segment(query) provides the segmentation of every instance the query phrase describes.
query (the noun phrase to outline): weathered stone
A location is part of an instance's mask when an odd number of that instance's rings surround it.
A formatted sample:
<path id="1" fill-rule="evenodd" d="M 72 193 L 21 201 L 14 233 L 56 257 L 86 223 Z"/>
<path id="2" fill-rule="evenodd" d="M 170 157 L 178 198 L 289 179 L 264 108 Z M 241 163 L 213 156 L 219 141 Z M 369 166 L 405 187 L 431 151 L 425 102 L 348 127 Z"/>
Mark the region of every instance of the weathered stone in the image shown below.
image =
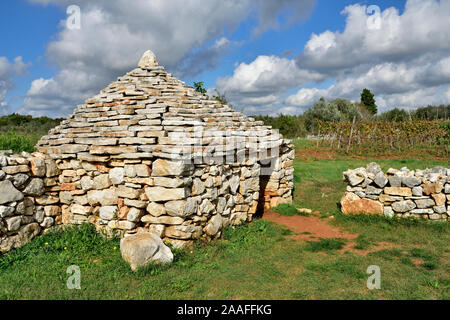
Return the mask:
<path id="1" fill-rule="evenodd" d="M 58 196 L 47 195 L 43 195 L 43 196 L 35 198 L 37 204 L 42 205 L 49 205 L 58 203 L 60 201 Z"/>
<path id="2" fill-rule="evenodd" d="M 363 182 L 366 178 L 367 177 L 357 171 L 348 171 L 343 173 L 345 178 L 352 187 L 356 186 Z"/>
<path id="3" fill-rule="evenodd" d="M 7 230 L 10 232 L 18 231 L 20 227 L 22 219 L 20 216 L 16 216 L 14 217 L 10 217 L 5 219 Z"/>
<path id="4" fill-rule="evenodd" d="M 413 196 L 422 196 L 423 194 L 423 188 L 419 186 L 415 187 L 414 188 L 413 186 L 412 191 Z"/>
<path id="5" fill-rule="evenodd" d="M 402 187 L 387 187 L 384 189 L 384 193 L 387 194 L 391 195 L 400 196 L 411 197 L 412 195 L 412 191 L 410 188 Z"/>
<path id="6" fill-rule="evenodd" d="M 366 189 L 365 193 L 369 195 L 380 195 L 383 190 L 381 189 L 375 188 L 371 186 L 368 186 Z"/>
<path id="7" fill-rule="evenodd" d="M 394 212 L 392 208 L 393 207 L 388 206 L 385 206 L 383 209 L 384 216 L 391 218 L 394 217 Z"/>
<path id="8" fill-rule="evenodd" d="M 429 208 L 435 205 L 435 203 L 433 199 L 418 199 L 420 200 L 415 200 L 415 202 L 418 208 L 421 209 Z"/>
<path id="9" fill-rule="evenodd" d="M 125 237 L 120 242 L 120 248 L 123 259 L 129 263 L 132 270 L 134 271 L 151 263 L 162 264 L 171 263 L 173 260 L 173 255 L 169 247 L 167 247 L 159 237 L 154 234 L 145 232 L 141 232 L 136 234 Z"/>
<path id="10" fill-rule="evenodd" d="M 99 216 L 101 219 L 108 220 L 112 220 L 116 218 L 118 213 L 118 209 L 117 206 L 102 206 L 99 211 Z"/>
<path id="11" fill-rule="evenodd" d="M 205 190 L 205 186 L 203 182 L 198 178 L 194 178 L 193 181 L 192 190 L 192 194 L 193 196 L 197 195 L 201 195 Z M 236 188 L 237 190 L 237 187 Z"/>
<path id="12" fill-rule="evenodd" d="M 423 193 L 426 195 L 430 195 L 434 193 L 439 193 L 442 191 L 443 187 L 443 185 L 439 183 L 435 183 L 427 182 L 422 185 L 423 189 Z"/>
<path id="13" fill-rule="evenodd" d="M 137 200 L 136 200 L 125 198 L 124 200 L 124 204 L 127 206 L 138 208 L 142 208 L 141 209 L 146 207 L 148 203 L 147 201 Z"/>
<path id="14" fill-rule="evenodd" d="M 379 197 L 379 201 L 384 203 L 385 202 L 392 202 L 399 201 L 403 200 L 403 198 L 398 196 L 392 196 L 384 194 L 380 194 Z"/>
<path id="15" fill-rule="evenodd" d="M 112 184 L 108 174 L 104 174 L 94 177 L 93 181 L 94 185 L 94 188 L 98 190 L 105 189 L 109 188 L 111 185 Z"/>
<path id="16" fill-rule="evenodd" d="M 401 187 L 402 179 L 402 178 L 403 177 L 394 175 L 395 176 L 391 176 L 387 179 L 389 180 L 389 185 L 392 187 Z"/>
<path id="17" fill-rule="evenodd" d="M 72 202 L 73 198 L 71 192 L 67 191 L 61 191 L 59 195 L 59 201 L 62 203 L 66 204 L 70 204 Z"/>
<path id="18" fill-rule="evenodd" d="M 81 188 L 86 191 L 94 189 L 94 181 L 88 176 L 83 176 L 80 181 L 81 183 Z"/>
<path id="19" fill-rule="evenodd" d="M 138 209 L 134 207 L 131 207 L 129 211 L 127 216 L 127 220 L 131 222 L 139 222 L 143 214 L 142 210 Z"/>
<path id="20" fill-rule="evenodd" d="M 217 214 L 212 217 L 209 222 L 205 228 L 205 231 L 208 235 L 213 236 L 217 234 L 221 229 L 222 228 L 223 220 L 222 216 L 219 214 Z"/>
<path id="21" fill-rule="evenodd" d="M 0 206 L 0 218 L 3 218 L 8 217 L 14 214 L 15 210 L 15 208 L 14 207 L 4 206 Z"/>
<path id="22" fill-rule="evenodd" d="M 149 177 L 151 173 L 150 167 L 144 164 L 137 164 L 139 165 L 135 165 L 135 167 L 136 175 L 139 177 Z"/>
<path id="23" fill-rule="evenodd" d="M 40 224 L 42 228 L 51 228 L 49 227 L 53 226 L 54 222 L 54 218 L 52 217 L 46 217 L 42 220 L 44 221 Z"/>
<path id="24" fill-rule="evenodd" d="M 119 185 L 119 186 L 117 189 L 117 193 L 119 197 L 127 198 L 132 199 L 138 199 L 139 197 L 140 191 L 123 185 Z"/>
<path id="25" fill-rule="evenodd" d="M 381 188 L 385 187 L 388 182 L 388 180 L 381 171 L 377 173 L 376 173 L 373 181 L 377 186 Z"/>
<path id="26" fill-rule="evenodd" d="M 378 201 L 371 200 L 367 199 L 362 199 L 353 193 L 347 193 L 341 198 L 341 211 L 345 214 L 383 214 L 383 205 Z"/>
<path id="27" fill-rule="evenodd" d="M 200 213 L 203 215 L 208 215 L 212 213 L 214 211 L 215 207 L 211 202 L 209 199 L 204 199 L 200 205 L 199 208 Z"/>
<path id="28" fill-rule="evenodd" d="M 69 209 L 72 214 L 84 215 L 85 216 L 89 215 L 92 211 L 92 208 L 89 206 L 84 206 L 80 204 L 72 204 Z"/>
<path id="29" fill-rule="evenodd" d="M 164 216 L 154 217 L 150 215 L 146 215 L 141 218 L 142 223 L 160 224 L 171 225 L 178 225 L 183 223 L 184 219 L 180 217 Z"/>
<path id="30" fill-rule="evenodd" d="M 11 182 L 12 181 L 6 180 L 4 181 L 0 181 L 0 204 L 3 204 L 15 201 L 19 201 L 23 199 L 23 194 L 15 188 Z"/>
<path id="31" fill-rule="evenodd" d="M 159 203 L 150 202 L 147 207 L 146 209 L 148 213 L 155 217 L 158 217 L 165 214 L 166 212 L 164 205 L 158 204 Z"/>
<path id="32" fill-rule="evenodd" d="M 21 247 L 33 239 L 37 235 L 39 234 L 41 230 L 39 224 L 35 223 L 31 223 L 24 226 L 20 229 L 17 235 L 8 237 L 4 240 L 0 241 L 0 252 L 6 252 L 12 249 Z"/>
<path id="33" fill-rule="evenodd" d="M 446 206 L 444 205 L 440 205 L 438 206 L 434 206 L 433 208 L 434 212 L 441 214 L 442 214 L 446 213 L 447 209 L 446 211 Z"/>
<path id="34" fill-rule="evenodd" d="M 434 212 L 433 209 L 414 209 L 409 212 L 412 214 L 432 214 Z"/>
<path id="35" fill-rule="evenodd" d="M 13 183 L 16 188 L 20 188 L 28 181 L 29 177 L 27 174 L 24 174 L 20 173 L 13 176 Z"/>
<path id="36" fill-rule="evenodd" d="M 176 178 L 158 177 L 154 177 L 153 179 L 155 187 L 156 186 L 164 187 L 169 188 L 176 188 L 181 187 L 185 185 L 185 181 L 184 179 Z"/>
<path id="37" fill-rule="evenodd" d="M 109 177 L 112 184 L 116 185 L 121 184 L 124 180 L 125 172 L 124 168 L 117 167 L 119 168 L 114 168 L 109 171 Z"/>
<path id="38" fill-rule="evenodd" d="M 118 203 L 118 195 L 114 187 L 109 189 L 101 190 L 93 190 L 88 192 L 87 197 L 88 201 L 90 205 L 97 205 L 99 204 L 103 206 L 108 206 L 113 205 Z"/>
<path id="39" fill-rule="evenodd" d="M 450 183 L 446 183 L 448 184 L 445 184 L 444 191 L 446 194 L 450 194 Z"/>
<path id="40" fill-rule="evenodd" d="M 161 187 L 149 187 L 145 189 L 145 191 L 150 201 L 156 201 L 154 202 L 161 201 L 178 200 L 185 199 L 188 195 L 189 197 L 189 192 L 187 188 L 170 188 L 172 189 Z"/>
<path id="41" fill-rule="evenodd" d="M 61 208 L 58 206 L 45 206 L 44 209 L 45 216 L 51 216 L 53 217 L 59 215 L 61 212 Z"/>
<path id="42" fill-rule="evenodd" d="M 165 225 L 159 224 L 153 224 L 149 226 L 148 232 L 152 233 L 156 235 L 161 238 L 162 237 L 164 237 L 165 227 Z"/>
<path id="43" fill-rule="evenodd" d="M 243 181 L 242 180 L 240 184 L 240 188 L 239 192 L 243 195 L 247 195 L 250 192 L 259 191 L 259 177 L 255 177 L 253 178 L 249 178 Z"/>
<path id="44" fill-rule="evenodd" d="M 186 201 L 187 200 L 175 200 L 166 202 L 164 206 L 168 215 L 173 216 L 185 217 L 189 216 L 193 214 L 197 211 L 197 203 L 194 198 L 190 198 Z"/>
<path id="45" fill-rule="evenodd" d="M 193 169 L 193 164 L 188 164 L 183 161 L 172 161 L 161 159 L 157 159 L 159 160 L 154 161 L 152 167 L 152 176 L 158 177 L 171 176 L 181 176 L 186 175 L 192 173 Z"/>
<path id="46" fill-rule="evenodd" d="M 412 188 L 417 186 L 421 184 L 422 180 L 416 177 L 402 177 L 402 184 L 408 187 Z"/>
<path id="47" fill-rule="evenodd" d="M 400 212 L 402 213 L 410 211 L 416 208 L 416 204 L 412 201 L 411 200 L 408 200 L 404 201 L 394 202 L 392 205 L 392 209 L 396 212 Z"/>
<path id="48" fill-rule="evenodd" d="M 7 174 L 11 175 L 19 173 L 26 173 L 30 171 L 30 168 L 26 165 L 15 165 L 13 166 L 7 166 L 2 168 L 3 171 Z"/>
<path id="49" fill-rule="evenodd" d="M 45 159 L 33 158 L 31 160 L 30 158 L 30 163 L 31 171 L 34 176 L 40 177 L 44 177 L 45 175 Z"/>
<path id="50" fill-rule="evenodd" d="M 233 195 L 236 194 L 238 188 L 240 184 L 240 179 L 238 175 L 233 175 L 230 179 L 230 191 Z"/>
<path id="51" fill-rule="evenodd" d="M 158 66 L 158 62 L 156 57 L 154 53 L 150 50 L 147 50 L 143 55 L 139 61 L 138 66 L 139 68 L 143 68 L 154 67 Z"/>
<path id="52" fill-rule="evenodd" d="M 44 187 L 44 183 L 42 179 L 38 178 L 33 178 L 26 188 L 22 191 L 25 195 L 36 196 L 41 196 L 44 192 L 45 191 Z"/>
<path id="53" fill-rule="evenodd" d="M 186 226 L 183 225 L 179 226 L 168 226 L 165 230 L 165 236 L 167 237 L 184 240 L 192 239 L 196 239 L 200 237 L 201 235 L 202 229 L 200 226 L 188 225 Z"/>
<path id="54" fill-rule="evenodd" d="M 436 206 L 440 206 L 444 205 L 446 201 L 446 196 L 442 193 L 438 193 L 440 194 L 433 194 L 431 195 L 434 200 L 436 204 Z"/>
<path id="55" fill-rule="evenodd" d="M 137 173 L 136 172 L 135 166 L 133 165 L 125 165 L 124 168 L 124 173 L 126 177 L 136 177 Z"/>

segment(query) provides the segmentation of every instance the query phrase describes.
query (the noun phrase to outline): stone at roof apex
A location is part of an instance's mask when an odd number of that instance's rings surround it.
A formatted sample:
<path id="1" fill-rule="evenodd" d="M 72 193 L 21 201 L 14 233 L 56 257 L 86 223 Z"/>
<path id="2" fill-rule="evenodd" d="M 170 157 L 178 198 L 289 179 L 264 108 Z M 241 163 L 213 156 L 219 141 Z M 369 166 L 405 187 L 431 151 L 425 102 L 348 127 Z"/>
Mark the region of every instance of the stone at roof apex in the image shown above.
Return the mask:
<path id="1" fill-rule="evenodd" d="M 147 50 L 143 55 L 140 60 L 138 64 L 138 66 L 139 68 L 152 67 L 158 66 L 158 62 L 156 57 L 154 53 L 150 50 Z"/>

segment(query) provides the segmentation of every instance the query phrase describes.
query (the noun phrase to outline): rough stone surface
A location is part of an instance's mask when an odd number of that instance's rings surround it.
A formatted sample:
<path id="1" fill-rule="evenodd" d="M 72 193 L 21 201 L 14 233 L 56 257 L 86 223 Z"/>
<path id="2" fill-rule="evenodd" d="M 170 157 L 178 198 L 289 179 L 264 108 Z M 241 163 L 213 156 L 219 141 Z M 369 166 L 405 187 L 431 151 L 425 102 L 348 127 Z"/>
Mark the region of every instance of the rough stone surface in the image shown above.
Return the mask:
<path id="1" fill-rule="evenodd" d="M 348 183 L 346 190 L 347 192 L 343 197 L 341 201 L 343 212 L 351 212 L 364 211 L 360 208 L 365 205 L 365 201 L 371 200 L 379 203 L 385 216 L 392 217 L 409 217 L 436 220 L 450 221 L 450 194 L 446 193 L 446 188 L 450 189 L 449 178 L 450 169 L 438 167 L 432 169 L 416 170 L 410 170 L 404 167 L 399 170 L 391 168 L 384 174 L 373 162 L 365 168 L 350 169 L 344 172 L 343 174 Z M 360 180 L 365 177 L 364 181 L 355 185 L 356 181 L 352 181 L 352 174 L 354 179 Z M 388 181 L 385 180 L 386 176 Z"/>
<path id="2" fill-rule="evenodd" d="M 134 235 L 128 236 L 120 240 L 120 248 L 123 259 L 129 263 L 132 270 L 134 271 L 151 263 L 160 264 L 171 263 L 173 260 L 173 255 L 169 247 L 167 247 L 159 237 L 153 233 L 145 232 L 141 232 Z"/>
<path id="3" fill-rule="evenodd" d="M 380 202 L 372 200 L 366 199 L 362 199 L 353 193 L 346 193 L 341 200 L 341 211 L 345 214 L 383 214 L 383 206 Z"/>
<path id="4" fill-rule="evenodd" d="M 8 180 L 4 180 L 6 181 L 0 181 L 0 204 L 3 204 L 15 201 L 19 201 L 23 199 L 23 194 L 15 188 L 13 184 Z"/>
<path id="5" fill-rule="evenodd" d="M 416 208 L 416 204 L 412 201 L 411 200 L 408 200 L 404 201 L 394 202 L 392 205 L 392 209 L 396 212 L 400 212 L 402 213 L 410 211 Z"/>

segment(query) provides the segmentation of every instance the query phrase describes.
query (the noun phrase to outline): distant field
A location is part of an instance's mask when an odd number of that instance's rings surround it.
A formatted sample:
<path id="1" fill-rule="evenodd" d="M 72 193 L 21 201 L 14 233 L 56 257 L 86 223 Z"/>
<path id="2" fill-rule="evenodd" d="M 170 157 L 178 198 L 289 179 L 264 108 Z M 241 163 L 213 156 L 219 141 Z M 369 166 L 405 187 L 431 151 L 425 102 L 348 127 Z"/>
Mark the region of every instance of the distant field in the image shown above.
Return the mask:
<path id="1" fill-rule="evenodd" d="M 175 262 L 169 266 L 151 266 L 134 273 L 121 258 L 118 240 L 104 240 L 89 226 L 82 226 L 72 231 L 50 233 L 35 239 L 28 245 L 0 257 L 0 299 L 450 299 L 450 249 L 448 245 L 450 238 L 448 223 L 425 223 L 405 219 L 400 221 L 368 216 L 348 217 L 341 214 L 336 205 L 345 189 L 341 174 L 345 169 L 363 166 L 375 160 L 385 169 L 407 166 L 411 169 L 447 165 L 447 161 L 429 159 L 354 159 L 333 155 L 317 150 L 306 141 L 295 141 L 296 145 L 311 149 L 306 157 L 299 148 L 295 163 L 295 205 L 319 211 L 320 220 L 358 236 L 354 241 L 355 249 L 369 252 L 364 254 L 351 250 L 344 253 L 340 249 L 350 243 L 345 239 L 324 239 L 314 243 L 292 239 L 292 230 L 260 218 L 249 224 L 225 230 L 223 239 L 214 241 L 206 246 L 199 242 L 194 250 L 175 251 Z M 67 267 L 74 264 L 81 268 L 81 290 L 70 290 L 66 288 Z M 366 270 L 372 264 L 381 268 L 381 290 L 369 290 L 366 286 L 367 277 Z"/>
<path id="2" fill-rule="evenodd" d="M 11 150 L 16 153 L 24 151 L 31 152 L 35 151 L 34 147 L 41 137 L 47 134 L 50 129 L 58 125 L 62 119 L 53 119 L 46 117 L 33 118 L 30 116 L 25 116 L 14 114 L 0 117 L 0 150 Z"/>

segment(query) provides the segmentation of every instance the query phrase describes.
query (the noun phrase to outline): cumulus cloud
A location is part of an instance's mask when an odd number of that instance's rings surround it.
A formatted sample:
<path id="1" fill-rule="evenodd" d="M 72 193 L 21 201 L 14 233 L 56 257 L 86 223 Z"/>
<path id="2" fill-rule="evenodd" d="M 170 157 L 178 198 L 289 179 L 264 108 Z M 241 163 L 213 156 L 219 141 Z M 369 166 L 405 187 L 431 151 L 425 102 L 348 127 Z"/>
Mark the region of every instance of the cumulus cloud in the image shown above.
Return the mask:
<path id="1" fill-rule="evenodd" d="M 24 63 L 22 57 L 20 56 L 15 58 L 13 62 L 11 62 L 5 57 L 0 57 L 0 114 L 5 114 L 9 113 L 10 109 L 9 103 L 6 100 L 7 95 L 10 90 L 14 88 L 14 77 L 23 74 L 27 69 L 30 64 Z"/>
<path id="2" fill-rule="evenodd" d="M 219 90 L 236 105 L 242 105 L 247 108 L 247 112 L 256 110 L 260 113 L 276 108 L 280 106 L 279 98 L 282 93 L 291 88 L 300 86 L 313 81 L 319 81 L 323 79 L 321 74 L 307 70 L 298 68 L 294 60 L 275 56 L 260 56 L 250 63 L 242 63 L 237 66 L 232 76 L 220 78 L 215 82 Z"/>
<path id="3" fill-rule="evenodd" d="M 450 18 L 450 1 L 424 0 L 408 0 L 402 14 L 395 8 L 388 8 L 380 13 L 378 24 L 374 27 L 370 23 L 374 19 L 367 12 L 367 7 L 358 4 L 347 6 L 342 12 L 346 17 L 346 24 L 343 32 L 327 30 L 319 34 L 312 34 L 301 53 L 293 60 L 271 56 L 259 56 L 251 63 L 238 65 L 232 76 L 216 80 L 216 84 L 219 90 L 226 92 L 233 102 L 245 103 L 248 96 L 256 97 L 276 96 L 277 100 L 256 108 L 250 103 L 250 109 L 260 113 L 286 110 L 291 113 L 300 113 L 310 106 L 322 96 L 328 99 L 343 97 L 354 101 L 359 100 L 362 89 L 367 88 L 374 92 L 381 112 L 396 107 L 410 108 L 429 104 L 450 103 Z M 328 88 L 317 88 L 319 83 L 326 80 L 332 83 Z M 297 93 L 287 93 L 297 88 Z M 300 88 L 307 84 L 309 88 Z"/>
<path id="4" fill-rule="evenodd" d="M 73 30 L 66 28 L 65 21 L 61 21 L 61 30 L 55 40 L 48 45 L 46 55 L 61 71 L 50 79 L 37 79 L 31 86 L 24 103 L 23 112 L 45 113 L 54 112 L 56 108 L 62 114 L 105 86 L 117 77 L 135 66 L 141 54 L 148 49 L 154 51 L 160 63 L 177 76 L 185 77 L 194 75 L 217 66 L 221 57 L 232 44 L 225 36 L 239 26 L 240 22 L 254 13 L 259 19 L 254 32 L 261 32 L 280 25 L 279 14 L 285 14 L 287 22 L 309 12 L 303 12 L 314 4 L 315 0 L 294 0 L 272 1 L 231 0 L 227 1 L 217 0 L 194 0 L 187 2 L 183 0 L 134 0 L 131 5 L 129 0 L 100 0 L 96 1 L 80 0 L 28 0 L 43 5 L 79 5 L 81 9 L 81 30 Z M 293 8 L 292 12 L 287 14 L 287 8 Z"/>

